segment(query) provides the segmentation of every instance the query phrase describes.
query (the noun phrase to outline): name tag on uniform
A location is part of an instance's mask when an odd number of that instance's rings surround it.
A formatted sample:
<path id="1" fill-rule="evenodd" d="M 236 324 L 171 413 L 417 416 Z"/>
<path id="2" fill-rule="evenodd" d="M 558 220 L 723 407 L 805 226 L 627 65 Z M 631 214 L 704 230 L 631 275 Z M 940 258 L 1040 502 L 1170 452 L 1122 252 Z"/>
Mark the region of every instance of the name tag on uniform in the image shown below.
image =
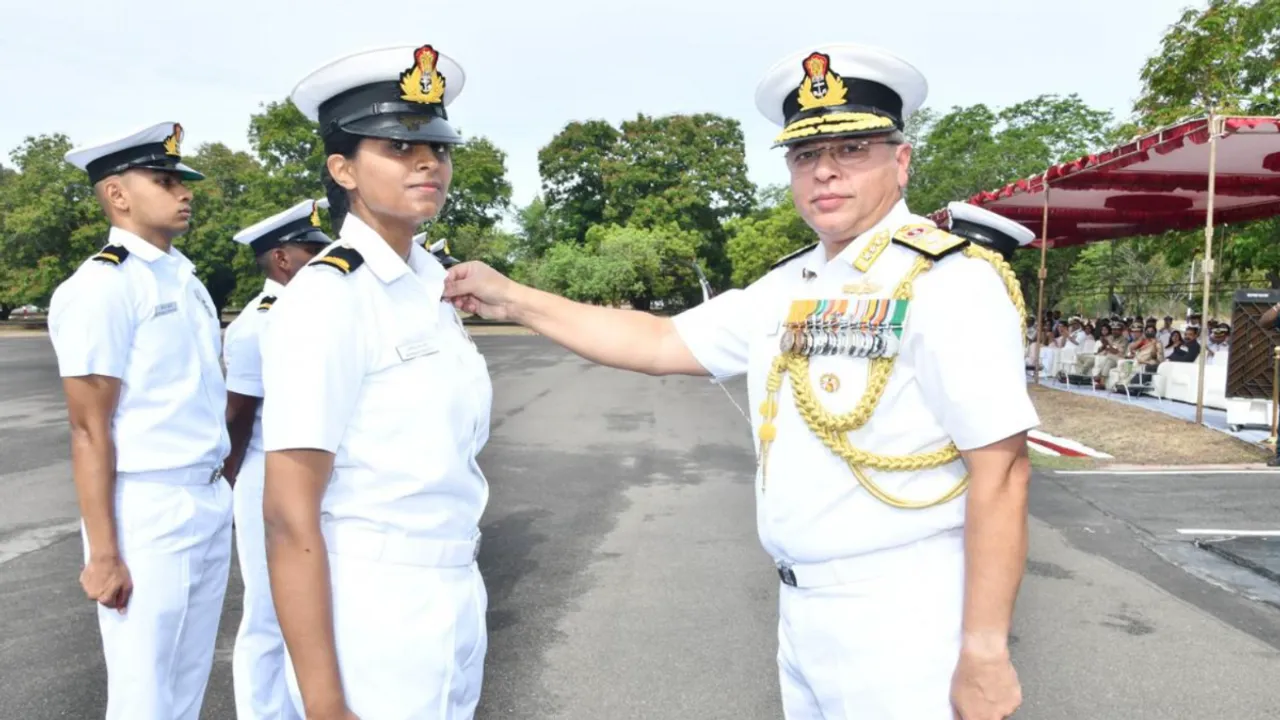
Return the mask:
<path id="1" fill-rule="evenodd" d="M 177 302 L 166 302 L 156 306 L 154 313 L 154 317 L 159 317 L 176 312 L 177 310 Z"/>
<path id="2" fill-rule="evenodd" d="M 398 346 L 396 350 L 402 361 L 408 361 L 415 358 L 430 355 L 438 352 L 438 349 L 433 341 L 429 340 L 421 340 L 407 344 Z"/>

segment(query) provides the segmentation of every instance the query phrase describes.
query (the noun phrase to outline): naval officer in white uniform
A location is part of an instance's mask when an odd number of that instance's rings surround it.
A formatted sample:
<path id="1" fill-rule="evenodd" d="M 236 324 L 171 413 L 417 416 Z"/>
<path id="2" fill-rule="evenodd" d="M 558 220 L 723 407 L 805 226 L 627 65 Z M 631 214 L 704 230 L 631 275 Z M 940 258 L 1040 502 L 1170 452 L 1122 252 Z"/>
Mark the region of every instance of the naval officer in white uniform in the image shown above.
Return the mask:
<path id="1" fill-rule="evenodd" d="M 746 375 L 755 416 L 759 462 L 756 482 L 759 535 L 781 578 L 778 664 L 785 712 L 789 720 L 976 720 L 1004 719 L 1016 710 L 1022 693 L 1009 657 L 1008 633 L 1026 550 L 1026 495 L 1030 472 L 1024 433 L 1039 422 L 1026 390 L 1022 362 L 1022 299 L 1014 274 L 996 252 L 945 232 L 909 210 L 903 199 L 912 150 L 901 132 L 926 95 L 926 80 L 909 64 L 880 50 L 836 44 L 798 52 L 769 70 L 756 95 L 761 112 L 783 128 L 775 143 L 785 148 L 794 202 L 820 242 L 783 260 L 750 287 L 725 292 L 674 318 L 582 305 L 514 283 L 480 263 L 452 267 L 445 292 L 460 308 L 492 318 L 512 318 L 595 362 L 649 374 Z M 983 318 L 992 332 L 981 353 L 961 353 L 973 318 Z"/>
<path id="2" fill-rule="evenodd" d="M 478 523 L 488 501 L 488 484 L 475 458 L 487 441 L 492 390 L 485 362 L 466 333 L 454 308 L 442 299 L 446 270 L 413 237 L 421 224 L 435 217 L 444 205 L 453 172 L 451 150 L 461 139 L 447 119 L 446 108 L 462 91 L 465 79 L 460 65 L 430 45 L 381 49 L 349 56 L 323 66 L 300 82 L 291 97 L 303 114 L 318 122 L 327 154 L 324 179 L 338 240 L 298 274 L 272 309 L 262 342 L 264 391 L 263 438 L 267 454 L 264 514 L 272 592 L 292 668 L 291 687 L 297 708 L 310 719 L 359 717 L 365 720 L 465 720 L 472 717 L 479 698 L 487 644 L 485 587 L 475 561 L 479 546 Z"/>
<path id="3" fill-rule="evenodd" d="M 332 240 L 322 232 L 319 211 L 328 201 L 304 200 L 235 234 L 234 241 L 249 246 L 266 278 L 263 290 L 248 303 L 227 329 L 224 341 L 224 362 L 228 395 L 226 419 L 232 447 L 222 472 L 234 486 L 234 508 L 237 554 L 244 586 L 243 612 L 232 656 L 233 680 L 237 717 L 246 720 L 274 720 L 298 718 L 289 696 L 285 675 L 284 643 L 274 609 L 267 570 L 262 509 L 265 458 L 262 443 L 261 415 L 263 388 L 259 339 L 271 308 L 294 276 Z"/>
<path id="4" fill-rule="evenodd" d="M 96 601 L 108 676 L 108 720 L 196 720 L 200 714 L 229 573 L 232 526 L 232 491 L 218 471 L 230 447 L 224 419 L 226 392 L 219 357 L 221 323 L 192 263 L 171 243 L 189 228 L 192 195 L 186 184 L 204 177 L 180 161 L 181 125 L 167 121 L 116 140 L 70 151 L 65 160 L 86 171 L 111 226 L 106 245 L 54 291 L 49 313 L 49 326 L 69 410 L 73 472 L 81 510 L 86 562 L 80 581 L 88 597 Z"/>

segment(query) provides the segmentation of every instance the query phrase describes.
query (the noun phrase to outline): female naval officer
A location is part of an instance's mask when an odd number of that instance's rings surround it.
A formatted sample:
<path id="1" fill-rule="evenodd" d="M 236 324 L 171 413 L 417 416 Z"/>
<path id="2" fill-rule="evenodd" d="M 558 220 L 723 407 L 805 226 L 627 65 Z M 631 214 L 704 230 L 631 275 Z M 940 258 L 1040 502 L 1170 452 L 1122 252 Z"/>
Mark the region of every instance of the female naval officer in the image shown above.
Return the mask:
<path id="1" fill-rule="evenodd" d="M 487 593 L 475 562 L 479 544 L 478 526 L 489 492 L 475 457 L 487 440 L 492 392 L 487 368 L 451 304 L 441 301 L 446 271 L 430 253 L 413 241 L 415 230 L 443 209 L 452 173 L 450 150 L 461 138 L 447 120 L 446 108 L 461 92 L 465 78 L 458 64 L 429 45 L 378 49 L 337 59 L 303 78 L 290 96 L 302 112 L 318 123 L 327 156 L 323 177 L 338 240 L 303 269 L 273 308 L 262 343 L 264 392 L 263 433 L 267 453 L 264 513 L 270 580 L 290 663 L 290 691 L 297 709 L 310 719 L 359 717 L 368 720 L 460 720 L 472 717 L 480 694 L 485 653 Z"/>

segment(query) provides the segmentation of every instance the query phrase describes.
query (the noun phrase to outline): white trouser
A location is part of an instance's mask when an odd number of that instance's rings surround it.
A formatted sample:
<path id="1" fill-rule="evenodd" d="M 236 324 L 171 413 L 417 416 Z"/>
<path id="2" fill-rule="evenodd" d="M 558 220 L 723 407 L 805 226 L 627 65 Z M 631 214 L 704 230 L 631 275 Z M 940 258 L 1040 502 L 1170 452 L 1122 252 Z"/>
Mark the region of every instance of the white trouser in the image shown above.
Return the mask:
<path id="1" fill-rule="evenodd" d="M 368 531 L 333 531 L 326 527 L 335 641 L 342 685 L 350 711 L 366 720 L 471 720 L 480 697 L 487 644 L 486 617 L 487 593 L 469 543 L 447 543 L 399 539 Z M 290 694 L 299 714 L 306 716 L 291 661 L 288 676 Z"/>
<path id="2" fill-rule="evenodd" d="M 899 548 L 813 567 L 806 575 L 820 587 L 781 586 L 778 661 L 782 699 L 786 720 L 954 720 L 949 688 L 960 650 L 964 575 L 963 535 L 958 529 Z M 800 585 L 806 584 L 805 565 L 794 568 Z"/>
<path id="3" fill-rule="evenodd" d="M 267 567 L 263 515 L 264 453 L 249 450 L 244 458 L 234 490 L 234 509 L 238 560 L 244 585 L 243 612 L 235 642 L 232 663 L 236 715 L 239 720 L 299 720 L 290 698 L 286 679 L 284 643 L 273 604 Z"/>
<path id="4" fill-rule="evenodd" d="M 205 469 L 118 476 L 115 494 L 118 545 L 133 582 L 133 592 L 124 613 L 98 605 L 97 610 L 108 676 L 107 720 L 198 720 L 214 656 L 216 637 L 229 575 L 232 540 L 232 493 L 225 479 L 208 482 L 213 469 Z M 86 559 L 89 551 L 87 536 L 83 536 Z"/>

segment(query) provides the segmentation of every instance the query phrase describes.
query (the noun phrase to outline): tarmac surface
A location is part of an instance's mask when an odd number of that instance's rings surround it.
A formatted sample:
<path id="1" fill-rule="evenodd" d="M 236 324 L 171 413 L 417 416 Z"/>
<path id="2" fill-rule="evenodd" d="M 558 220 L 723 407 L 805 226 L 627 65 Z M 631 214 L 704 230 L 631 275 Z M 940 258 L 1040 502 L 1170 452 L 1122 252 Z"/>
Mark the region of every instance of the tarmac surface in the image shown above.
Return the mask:
<path id="1" fill-rule="evenodd" d="M 533 718 L 612 720 L 683 718 L 748 720 L 780 718 L 775 667 L 777 579 L 755 535 L 750 431 L 746 421 L 721 390 L 702 378 L 653 378 L 596 367 L 538 337 L 478 337 L 495 383 L 492 437 L 480 460 L 492 489 L 480 562 L 490 594 L 490 645 L 480 719 Z M 1033 486 L 1030 560 L 1018 603 L 1013 650 L 1027 701 L 1016 717 L 1045 720 L 1200 720 L 1280 718 L 1280 585 L 1203 549 L 1175 531 L 1187 527 L 1278 528 L 1280 474 L 1234 475 L 1038 475 Z M 44 336 L 0 337 L 0 608 L 0 720 L 102 717 L 106 680 L 94 613 L 77 584 L 81 552 L 63 406 L 52 352 Z M 229 659 L 240 608 L 240 581 L 234 568 L 203 719 L 233 718 Z M 728 384 L 739 405 L 748 407 L 740 383 Z"/>

